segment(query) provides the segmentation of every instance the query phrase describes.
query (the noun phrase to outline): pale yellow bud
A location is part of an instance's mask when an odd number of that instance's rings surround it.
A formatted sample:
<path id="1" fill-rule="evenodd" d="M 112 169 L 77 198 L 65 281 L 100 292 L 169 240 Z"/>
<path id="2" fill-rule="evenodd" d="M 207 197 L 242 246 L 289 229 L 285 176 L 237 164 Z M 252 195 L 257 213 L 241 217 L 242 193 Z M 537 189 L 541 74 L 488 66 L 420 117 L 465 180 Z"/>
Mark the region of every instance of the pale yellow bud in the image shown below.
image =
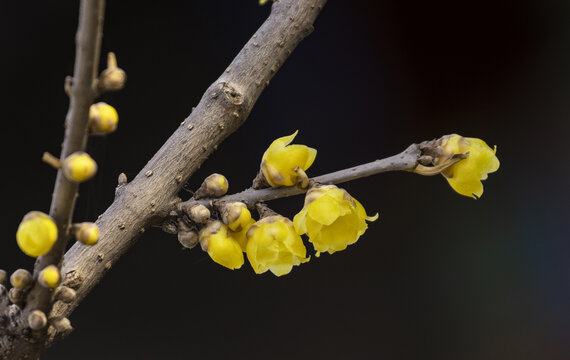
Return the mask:
<path id="1" fill-rule="evenodd" d="M 226 177 L 220 174 L 214 173 L 207 177 L 203 182 L 199 189 L 195 193 L 193 198 L 197 199 L 209 197 L 218 197 L 222 196 L 227 193 L 229 186 L 228 179 L 227 181 Z"/>
<path id="2" fill-rule="evenodd" d="M 61 275 L 59 269 L 54 265 L 50 265 L 41 270 L 38 276 L 38 281 L 41 286 L 48 288 L 56 288 L 61 282 Z"/>
<path id="3" fill-rule="evenodd" d="M 76 239 L 83 244 L 88 245 L 93 245 L 97 243 L 99 239 L 99 230 L 98 226 L 94 223 L 88 222 L 85 222 L 75 225 L 76 230 L 75 235 Z"/>
<path id="4" fill-rule="evenodd" d="M 88 123 L 91 134 L 98 135 L 105 135 L 110 133 L 116 130 L 118 123 L 118 114 L 114 107 L 103 102 L 99 102 L 90 106 Z"/>
<path id="5" fill-rule="evenodd" d="M 97 166 L 96 162 L 92 159 L 90 155 L 84 152 L 75 152 L 67 157 L 62 163 L 62 169 L 63 173 L 68 180 L 76 182 L 82 182 L 86 181 L 90 179 L 96 174 L 97 170 Z"/>
<path id="6" fill-rule="evenodd" d="M 47 324 L 47 318 L 44 312 L 43 312 L 39 310 L 33 310 L 28 316 L 28 323 L 29 327 L 33 330 L 40 330 L 44 328 Z"/>
<path id="7" fill-rule="evenodd" d="M 31 273 L 27 270 L 23 269 L 18 269 L 11 275 L 10 280 L 11 285 L 15 288 L 24 289 L 29 287 L 32 283 L 32 277 Z"/>

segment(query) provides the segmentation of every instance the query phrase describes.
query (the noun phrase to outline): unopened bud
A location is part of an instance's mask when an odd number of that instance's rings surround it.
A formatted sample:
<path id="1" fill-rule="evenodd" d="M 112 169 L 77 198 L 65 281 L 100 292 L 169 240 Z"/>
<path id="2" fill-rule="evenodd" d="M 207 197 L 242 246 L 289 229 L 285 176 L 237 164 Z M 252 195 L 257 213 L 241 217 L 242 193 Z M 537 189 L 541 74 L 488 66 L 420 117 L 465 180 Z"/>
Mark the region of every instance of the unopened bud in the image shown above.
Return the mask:
<path id="1" fill-rule="evenodd" d="M 69 303 L 73 302 L 76 298 L 76 291 L 66 286 L 61 286 L 56 289 L 54 298 L 65 303 Z"/>
<path id="2" fill-rule="evenodd" d="M 75 229 L 76 229 L 75 234 L 76 239 L 83 244 L 88 245 L 93 245 L 97 243 L 99 239 L 99 230 L 98 226 L 94 223 L 88 222 L 84 222 L 79 224 L 74 225 Z"/>
<path id="3" fill-rule="evenodd" d="M 118 114 L 114 107 L 103 102 L 99 102 L 90 106 L 88 123 L 91 134 L 96 135 L 105 135 L 110 133 L 116 130 L 118 123 Z"/>
<path id="4" fill-rule="evenodd" d="M 108 55 L 107 67 L 101 74 L 99 80 L 99 86 L 101 90 L 106 91 L 116 91 L 121 89 L 124 87 L 126 80 L 126 74 L 124 70 L 120 69 L 117 65 L 116 57 L 114 53 L 110 52 Z"/>
<path id="5" fill-rule="evenodd" d="M 224 204 L 221 210 L 221 214 L 223 223 L 227 225 L 233 231 L 240 231 L 242 227 L 248 225 L 251 220 L 251 214 L 247 207 L 244 203 L 238 202 L 233 202 L 231 203 Z"/>
<path id="6" fill-rule="evenodd" d="M 39 310 L 33 310 L 28 316 L 28 323 L 29 327 L 33 330 L 40 330 L 44 328 L 47 324 L 47 318 L 44 312 L 43 312 Z"/>
<path id="7" fill-rule="evenodd" d="M 90 179 L 94 176 L 97 171 L 97 166 L 96 162 L 92 159 L 90 155 L 84 152 L 75 152 L 67 157 L 62 163 L 62 169 L 63 173 L 68 180 L 75 182 L 82 182 L 86 181 Z"/>
<path id="8" fill-rule="evenodd" d="M 41 286 L 48 288 L 56 288 L 61 282 L 61 275 L 59 269 L 54 265 L 50 265 L 41 270 L 38 276 L 38 281 Z"/>
<path id="9" fill-rule="evenodd" d="M 222 196 L 227 193 L 229 185 L 228 181 L 225 176 L 215 173 L 207 177 L 203 182 L 199 189 L 195 193 L 193 198 L 197 199 L 209 197 L 218 197 Z"/>
<path id="10" fill-rule="evenodd" d="M 24 289 L 28 288 L 32 283 L 32 276 L 30 272 L 28 270 L 24 269 L 18 269 L 11 275 L 10 280 L 11 285 L 15 288 Z"/>
<path id="11" fill-rule="evenodd" d="M 51 217 L 44 213 L 37 211 L 31 211 L 24 216 L 18 228 L 16 235 L 17 243 L 20 248 L 25 254 L 33 257 L 37 257 L 46 254 L 51 248 L 55 242 L 58 236 L 58 229 Z"/>
<path id="12" fill-rule="evenodd" d="M 4 270 L 0 269 L 0 284 L 4 284 L 6 282 L 7 278 L 7 272 Z"/>
<path id="13" fill-rule="evenodd" d="M 212 221 L 208 222 L 206 226 L 202 228 L 199 234 L 199 240 L 201 247 L 203 251 L 207 251 L 208 249 L 209 237 L 212 235 L 216 234 L 224 225 L 221 221 L 217 220 Z"/>
<path id="14" fill-rule="evenodd" d="M 73 331 L 73 327 L 72 327 L 70 322 L 68 318 L 62 317 L 58 317 L 50 320 L 51 325 L 52 325 L 58 334 L 62 334 L 64 335 Z"/>
<path id="15" fill-rule="evenodd" d="M 204 224 L 210 219 L 210 215 L 211 215 L 209 210 L 206 206 L 199 204 L 195 204 L 197 205 L 194 205 L 188 209 L 187 214 L 191 220 L 198 224 Z"/>
<path id="16" fill-rule="evenodd" d="M 15 304 L 20 304 L 22 303 L 24 298 L 25 292 L 23 289 L 14 287 L 10 289 L 8 293 L 8 297 L 11 302 Z"/>
<path id="17" fill-rule="evenodd" d="M 195 247 L 198 243 L 198 233 L 195 231 L 179 231 L 177 237 L 178 235 L 178 240 L 182 246 L 186 248 L 191 249 Z"/>

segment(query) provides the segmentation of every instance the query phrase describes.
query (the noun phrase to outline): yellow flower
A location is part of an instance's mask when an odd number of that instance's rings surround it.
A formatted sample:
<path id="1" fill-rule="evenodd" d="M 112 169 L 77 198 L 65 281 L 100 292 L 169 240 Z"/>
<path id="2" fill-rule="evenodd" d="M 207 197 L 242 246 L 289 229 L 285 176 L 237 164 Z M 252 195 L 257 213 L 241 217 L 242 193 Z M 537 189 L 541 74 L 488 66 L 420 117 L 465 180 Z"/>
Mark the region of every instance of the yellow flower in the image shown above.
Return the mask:
<path id="1" fill-rule="evenodd" d="M 291 186 L 297 184 L 299 176 L 297 168 L 303 171 L 307 170 L 311 166 L 315 159 L 317 151 L 304 145 L 289 145 L 297 134 L 297 130 L 294 134 L 276 139 L 263 154 L 261 166 L 261 170 L 266 180 L 272 187 L 285 186 Z"/>
<path id="2" fill-rule="evenodd" d="M 232 238 L 236 240 L 240 246 L 243 252 L 246 252 L 247 240 L 247 232 L 252 225 L 255 224 L 256 221 L 250 217 L 248 221 L 239 228 L 239 230 L 234 231 L 230 230 L 230 231 Z"/>
<path id="3" fill-rule="evenodd" d="M 300 236 L 296 233 L 291 220 L 279 215 L 265 217 L 253 224 L 247 232 L 247 238 L 246 253 L 249 261 L 255 273 L 260 274 L 270 270 L 274 275 L 279 276 L 287 274 L 292 270 L 292 267 L 308 261 L 311 258 L 306 258 L 306 249 Z"/>
<path id="4" fill-rule="evenodd" d="M 95 161 L 86 153 L 82 152 L 76 152 L 66 157 L 62 164 L 62 170 L 66 178 L 71 181 L 78 182 L 83 182 L 88 180 L 94 176 L 97 170 L 97 165 Z"/>
<path id="5" fill-rule="evenodd" d="M 242 250 L 238 242 L 232 237 L 228 227 L 220 221 L 211 221 L 200 231 L 199 240 L 204 250 L 207 251 L 212 260 L 217 263 L 232 270 L 240 268 L 244 262 L 244 258 Z"/>
<path id="6" fill-rule="evenodd" d="M 18 245 L 24 253 L 32 257 L 37 257 L 46 254 L 51 248 L 55 242 L 58 236 L 58 230 L 53 220 L 48 215 L 38 211 L 32 211 L 25 215 L 17 230 L 16 236 Z"/>
<path id="7" fill-rule="evenodd" d="M 39 283 L 43 286 L 47 288 L 56 288 L 61 282 L 61 277 L 59 269 L 53 265 L 49 265 L 40 271 L 38 278 Z"/>
<path id="8" fill-rule="evenodd" d="M 374 221 L 378 218 L 378 214 L 372 217 L 367 216 L 364 207 L 346 191 L 332 185 L 311 188 L 307 193 L 303 209 L 293 218 L 295 229 L 299 234 L 308 234 L 310 242 L 314 245 L 318 257 L 322 251 L 332 253 L 346 249 L 348 245 L 354 244 L 367 228 L 366 221 Z"/>
<path id="9" fill-rule="evenodd" d="M 447 180 L 451 187 L 457 192 L 462 195 L 474 198 L 479 198 L 483 193 L 483 185 L 481 181 L 487 179 L 489 173 L 496 172 L 501 164 L 495 154 L 497 148 L 491 149 L 483 140 L 476 138 L 466 138 L 456 134 L 443 137 L 441 146 L 446 156 L 452 156 L 453 154 L 469 152 L 469 156 L 465 159 L 460 161 L 443 171 L 442 174 Z"/>
<path id="10" fill-rule="evenodd" d="M 118 123 L 118 113 L 114 107 L 103 102 L 99 102 L 90 106 L 89 113 L 89 118 L 88 122 L 91 133 L 97 135 L 103 135 L 108 134 L 116 130 Z"/>

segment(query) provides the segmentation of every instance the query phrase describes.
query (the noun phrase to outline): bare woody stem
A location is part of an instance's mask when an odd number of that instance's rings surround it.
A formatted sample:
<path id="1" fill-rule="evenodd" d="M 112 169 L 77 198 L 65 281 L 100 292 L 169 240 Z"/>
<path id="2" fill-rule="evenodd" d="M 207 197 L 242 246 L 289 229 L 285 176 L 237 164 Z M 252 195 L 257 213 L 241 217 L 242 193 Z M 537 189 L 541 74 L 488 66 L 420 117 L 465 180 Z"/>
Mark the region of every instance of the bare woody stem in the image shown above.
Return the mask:
<path id="1" fill-rule="evenodd" d="M 74 71 L 71 85 L 67 88 L 70 102 L 65 124 L 65 132 L 60 159 L 64 159 L 69 155 L 77 151 L 85 151 L 88 135 L 88 129 L 87 124 L 89 108 L 96 96 L 96 81 L 98 69 L 104 12 L 105 0 L 82 0 L 80 6 L 79 22 L 76 37 L 76 47 Z M 56 179 L 50 210 L 50 215 L 58 226 L 58 238 L 50 251 L 38 259 L 34 267 L 34 277 L 36 280 L 40 271 L 48 265 L 60 266 L 70 234 L 69 230 L 78 192 L 79 185 L 66 179 L 61 170 L 59 170 Z M 37 358 L 43 350 L 48 328 L 46 327 L 41 330 L 32 331 L 31 340 L 13 336 L 11 344 L 0 350 L 0 355 L 11 359 L 32 358 Z M 52 306 L 52 290 L 42 287 L 36 281 L 27 296 L 25 306 L 20 315 L 20 323 L 22 328 L 26 329 L 28 315 L 35 310 L 42 310 L 46 315 L 50 313 Z M 45 159 L 54 160 L 53 155 Z M 52 160 L 52 166 L 57 164 Z"/>
<path id="2" fill-rule="evenodd" d="M 132 181 L 117 188 L 115 200 L 96 222 L 100 230 L 100 241 L 92 247 L 75 243 L 65 255 L 62 270 L 65 285 L 76 290 L 76 300 L 69 304 L 56 302 L 50 316 L 68 317 L 81 301 L 129 248 L 134 244 L 139 236 L 154 223 L 160 223 L 172 211 L 176 209 L 179 201 L 178 194 L 184 184 L 224 139 L 236 130 L 245 120 L 259 97 L 272 78 L 300 42 L 313 31 L 313 24 L 327 0 L 283 0 L 273 3 L 270 15 L 221 75 L 207 90 L 193 112 L 178 127 L 173 134 Z"/>
<path id="3" fill-rule="evenodd" d="M 309 180 L 322 184 L 338 184 L 381 173 L 393 171 L 412 171 L 418 166 L 418 162 L 421 152 L 417 144 L 413 144 L 401 153 L 390 157 L 323 175 L 315 177 Z M 245 203 L 250 208 L 254 208 L 257 203 L 296 195 L 304 193 L 309 189 L 298 186 L 257 189 L 250 188 L 241 192 L 225 196 L 215 199 L 190 200 L 179 204 L 178 209 L 181 211 L 196 204 L 201 204 L 212 207 L 222 202 L 233 202 L 237 201 Z"/>

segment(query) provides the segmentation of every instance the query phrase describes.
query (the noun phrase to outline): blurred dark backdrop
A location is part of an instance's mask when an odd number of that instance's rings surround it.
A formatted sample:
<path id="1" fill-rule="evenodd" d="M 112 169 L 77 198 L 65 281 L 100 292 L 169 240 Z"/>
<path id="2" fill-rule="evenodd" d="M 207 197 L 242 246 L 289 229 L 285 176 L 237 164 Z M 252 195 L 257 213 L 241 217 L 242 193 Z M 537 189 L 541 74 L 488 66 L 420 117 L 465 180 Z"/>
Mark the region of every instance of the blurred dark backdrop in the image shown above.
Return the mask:
<path id="1" fill-rule="evenodd" d="M 329 1 L 316 22 L 314 33 L 301 43 L 260 98 L 246 123 L 224 143 L 188 184 L 194 189 L 210 172 L 222 172 L 229 178 L 231 192 L 248 187 L 264 150 L 273 139 L 300 130 L 296 141 L 317 148 L 319 153 L 309 175 L 318 175 L 397 153 L 412 143 L 455 132 L 497 144 L 501 168 L 485 182 L 485 194 L 476 201 L 456 195 L 441 177 L 425 178 L 406 173 L 391 173 L 358 180 L 344 186 L 372 213 L 380 211 L 380 218 L 356 244 L 343 252 L 316 258 L 281 278 L 255 275 L 248 264 L 233 273 L 212 262 L 202 250 L 182 251 L 175 237 L 154 230 L 146 234 L 89 295 L 70 320 L 77 330 L 67 340 L 54 346 L 42 359 L 219 359 L 223 358 L 274 359 L 570 359 L 569 163 L 568 137 L 570 109 L 570 2 L 564 0 L 459 2 L 450 0 L 410 1 L 383 0 L 379 1 Z M 101 168 L 96 178 L 81 188 L 76 220 L 93 220 L 111 203 L 118 173 L 125 172 L 131 179 L 175 129 L 268 15 L 270 6 L 258 7 L 256 0 L 174 1 L 108 1 L 102 50 L 115 51 L 129 78 L 125 90 L 103 97 L 120 111 L 120 124 L 117 133 L 90 141 L 89 149 Z M 22 215 L 32 209 L 48 211 L 55 172 L 39 160 L 43 151 L 59 154 L 68 100 L 63 91 L 63 78 L 72 73 L 78 1 L 0 1 L 0 39 L 3 94 L 0 98 L 2 128 L 3 234 L 0 268 L 32 267 L 34 261 L 18 251 L 14 235 Z M 285 215 L 293 216 L 303 203 L 299 196 L 271 204 Z"/>

